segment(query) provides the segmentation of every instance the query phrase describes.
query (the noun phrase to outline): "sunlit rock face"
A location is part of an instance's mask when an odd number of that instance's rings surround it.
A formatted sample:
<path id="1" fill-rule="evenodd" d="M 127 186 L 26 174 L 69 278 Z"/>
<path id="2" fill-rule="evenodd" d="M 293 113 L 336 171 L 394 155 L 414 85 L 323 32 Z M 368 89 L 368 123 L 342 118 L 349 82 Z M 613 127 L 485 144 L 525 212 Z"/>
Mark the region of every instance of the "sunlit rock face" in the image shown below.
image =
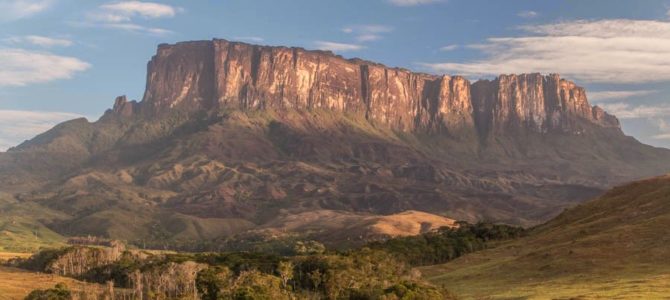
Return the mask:
<path id="1" fill-rule="evenodd" d="M 522 128 L 538 132 L 556 131 L 580 133 L 580 122 L 584 121 L 606 127 L 620 128 L 618 120 L 597 107 L 592 107 L 587 99 L 585 90 L 571 82 L 561 78 L 556 74 L 545 76 L 538 74 L 523 74 L 519 75 L 502 75 L 492 81 L 480 80 L 473 85 L 472 100 L 476 108 L 475 117 L 480 133 L 501 132 Z"/>
<path id="2" fill-rule="evenodd" d="M 476 132 L 481 136 L 520 130 L 543 133 L 551 131 L 580 133 L 582 121 L 605 127 L 619 128 L 618 120 L 601 109 L 590 105 L 584 89 L 554 74 L 546 76 L 538 74 L 502 75 L 492 80 L 480 80 L 473 84 L 459 76 L 439 76 L 408 71 L 357 59 L 348 60 L 325 51 L 310 51 L 298 48 L 260 46 L 222 40 L 177 43 L 173 45 L 160 45 L 157 53 L 148 64 L 147 86 L 141 111 L 152 116 L 172 110 L 196 111 L 226 108 L 247 110 L 284 109 L 299 110 L 325 109 L 344 113 L 364 115 L 371 123 L 387 126 L 398 131 L 422 131 L 451 133 Z M 125 115 L 129 109 L 123 109 Z"/>

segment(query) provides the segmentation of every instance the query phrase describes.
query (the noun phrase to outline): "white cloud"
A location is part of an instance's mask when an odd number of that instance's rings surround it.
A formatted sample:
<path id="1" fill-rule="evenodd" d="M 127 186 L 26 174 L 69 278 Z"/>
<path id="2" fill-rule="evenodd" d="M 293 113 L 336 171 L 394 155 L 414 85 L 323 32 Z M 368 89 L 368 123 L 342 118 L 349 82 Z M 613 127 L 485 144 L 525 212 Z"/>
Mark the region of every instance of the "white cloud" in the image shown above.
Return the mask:
<path id="1" fill-rule="evenodd" d="M 118 29 L 135 32 L 152 34 L 153 35 L 166 35 L 174 32 L 166 29 L 153 27 L 148 27 L 132 23 L 107 23 L 105 24 L 101 24 L 98 26 L 105 28 Z"/>
<path id="2" fill-rule="evenodd" d="M 483 59 L 462 63 L 422 63 L 421 65 L 435 72 L 459 73 L 468 76 L 497 75 L 503 73 L 525 73 L 529 72 L 558 73 L 580 80 L 591 82 L 630 83 L 670 81 L 670 22 L 617 19 L 618 20 L 576 21 L 534 26 L 524 26 L 519 28 L 527 35 L 518 37 L 496 37 L 487 39 L 483 44 L 468 45 L 469 48 L 480 51 L 484 55 Z"/>
<path id="3" fill-rule="evenodd" d="M 387 0 L 392 4 L 398 6 L 414 6 L 419 5 L 430 4 L 439 2 L 443 2 L 443 0 Z"/>
<path id="4" fill-rule="evenodd" d="M 455 45 L 456 44 L 452 45 L 448 45 L 440 48 L 441 51 L 453 51 L 459 48 L 459 45 Z"/>
<path id="5" fill-rule="evenodd" d="M 242 41 L 252 42 L 255 43 L 259 43 L 264 42 L 264 38 L 255 36 L 237 36 L 239 37 L 234 37 L 234 39 Z"/>
<path id="6" fill-rule="evenodd" d="M 173 32 L 166 29 L 142 25 L 134 21 L 138 17 L 145 19 L 170 18 L 175 16 L 184 9 L 172 6 L 153 2 L 129 1 L 122 1 L 102 5 L 95 11 L 90 12 L 86 15 L 88 20 L 87 22 L 78 23 L 77 25 L 124 30 L 133 32 L 146 33 L 154 35 L 165 35 Z"/>
<path id="7" fill-rule="evenodd" d="M 517 16 L 524 18 L 531 19 L 531 18 L 535 18 L 539 16 L 539 13 L 538 13 L 534 11 L 526 10 L 527 11 L 522 11 L 517 14 Z"/>
<path id="8" fill-rule="evenodd" d="M 382 37 L 381 35 L 373 34 L 362 34 L 358 36 L 357 35 L 356 40 L 360 42 L 365 42 L 376 41 L 382 39 Z"/>
<path id="9" fill-rule="evenodd" d="M 346 33 L 355 35 L 355 39 L 359 42 L 367 42 L 379 40 L 383 38 L 382 34 L 392 32 L 393 28 L 389 26 L 374 24 L 369 24 L 367 25 L 359 25 L 349 26 L 342 29 L 342 31 Z"/>
<path id="10" fill-rule="evenodd" d="M 657 118 L 670 117 L 670 104 L 664 104 L 664 103 L 653 105 L 633 105 L 629 103 L 618 102 L 614 103 L 604 103 L 599 105 L 605 110 L 621 119 L 640 119 Z"/>
<path id="11" fill-rule="evenodd" d="M 0 86 L 23 86 L 30 83 L 35 83 L 46 82 L 59 79 L 66 79 L 70 78 L 77 72 L 83 71 L 89 68 L 90 64 L 73 57 L 60 56 L 46 52 L 39 52 L 13 48 L 0 49 Z"/>
<path id="12" fill-rule="evenodd" d="M 50 7 L 53 2 L 52 0 L 0 0 L 0 21 L 11 21 L 29 17 L 44 11 Z"/>
<path id="13" fill-rule="evenodd" d="M 664 133 L 662 134 L 653 135 L 652 137 L 653 139 L 662 140 L 670 140 L 670 133 Z"/>
<path id="14" fill-rule="evenodd" d="M 670 132 L 670 124 L 663 119 L 661 118 L 657 118 L 659 119 L 654 119 L 652 120 L 658 128 L 660 130 L 666 132 Z"/>
<path id="15" fill-rule="evenodd" d="M 629 91 L 592 91 L 588 93 L 589 100 L 596 101 L 616 100 L 621 99 L 636 97 L 650 95 L 659 91 L 653 90 L 631 90 Z"/>
<path id="16" fill-rule="evenodd" d="M 125 19 L 119 19 L 125 21 L 129 21 L 132 16 L 141 16 L 147 18 L 153 18 L 174 17 L 180 9 L 168 5 L 150 2 L 132 1 L 123 1 L 120 2 L 101 5 L 101 9 L 117 16 L 127 18 Z"/>
<path id="17" fill-rule="evenodd" d="M 71 40 L 62 38 L 56 38 L 34 35 L 29 35 L 27 36 L 12 37 L 7 39 L 8 42 L 17 44 L 20 43 L 26 43 L 38 46 L 45 47 L 53 47 L 57 46 L 64 47 L 70 47 L 73 43 Z"/>
<path id="18" fill-rule="evenodd" d="M 661 140 L 670 140 L 670 124 L 663 118 L 651 118 L 653 119 L 649 119 L 650 123 L 657 129 L 657 133 L 656 134 L 651 136 L 652 139 Z"/>
<path id="19" fill-rule="evenodd" d="M 48 130 L 58 123 L 68 120 L 81 117 L 83 116 L 74 113 L 58 112 L 27 111 L 13 110 L 0 110 L 0 151 L 3 151 Z"/>
<path id="20" fill-rule="evenodd" d="M 317 49 L 322 50 L 328 50 L 336 52 L 338 52 L 355 51 L 364 49 L 365 47 L 360 45 L 352 44 L 341 43 L 326 41 L 316 41 L 314 44 Z"/>

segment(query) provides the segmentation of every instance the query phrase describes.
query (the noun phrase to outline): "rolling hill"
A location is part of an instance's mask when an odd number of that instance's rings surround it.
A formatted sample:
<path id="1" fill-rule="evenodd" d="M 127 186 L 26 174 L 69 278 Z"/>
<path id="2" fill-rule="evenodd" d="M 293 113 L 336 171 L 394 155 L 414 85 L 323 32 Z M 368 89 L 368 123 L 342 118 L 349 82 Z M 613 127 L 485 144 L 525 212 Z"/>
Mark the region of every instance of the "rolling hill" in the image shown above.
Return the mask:
<path id="1" fill-rule="evenodd" d="M 533 229 L 528 236 L 515 241 L 503 243 L 492 249 L 464 256 L 444 265 L 426 267 L 421 270 L 432 283 L 443 284 L 464 299 L 622 299 L 626 298 L 655 299 L 665 298 L 670 292 L 670 242 L 666 229 L 670 226 L 670 176 L 663 176 L 616 187 L 596 199 L 570 209 L 548 222 Z"/>

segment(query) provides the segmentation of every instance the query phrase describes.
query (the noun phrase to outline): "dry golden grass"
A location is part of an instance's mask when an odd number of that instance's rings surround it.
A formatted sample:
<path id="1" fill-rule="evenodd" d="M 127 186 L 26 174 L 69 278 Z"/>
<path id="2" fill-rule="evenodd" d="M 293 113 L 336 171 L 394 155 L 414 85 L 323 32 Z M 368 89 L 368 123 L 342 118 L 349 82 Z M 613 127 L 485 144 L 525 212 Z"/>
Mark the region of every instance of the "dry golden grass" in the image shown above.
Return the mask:
<path id="1" fill-rule="evenodd" d="M 425 232 L 425 231 L 437 229 L 441 227 L 455 227 L 455 220 L 440 216 L 418 211 L 406 211 L 401 213 L 391 215 L 370 217 L 366 218 L 369 227 L 374 234 L 386 235 L 395 237 L 400 236 L 418 235 Z"/>
<path id="2" fill-rule="evenodd" d="M 5 260 L 7 260 L 15 258 L 26 258 L 31 256 L 33 254 L 29 253 L 22 253 L 4 252 L 0 252 L 0 261 Z"/>
<path id="3" fill-rule="evenodd" d="M 265 226 L 270 230 L 305 233 L 305 232 L 320 231 L 322 236 L 326 236 L 329 241 L 345 240 L 349 237 L 377 237 L 382 236 L 393 237 L 415 235 L 442 227 L 455 227 L 455 221 L 449 218 L 424 212 L 410 210 L 391 215 L 376 215 L 330 210 L 316 210 L 296 214 L 292 214 L 280 217 Z"/>
<path id="4" fill-rule="evenodd" d="M 22 299 L 35 289 L 45 289 L 52 288 L 58 283 L 65 283 L 72 291 L 103 291 L 104 287 L 99 285 L 81 282 L 67 277 L 54 276 L 49 274 L 31 272 L 13 268 L 0 266 L 0 300 L 13 300 Z"/>

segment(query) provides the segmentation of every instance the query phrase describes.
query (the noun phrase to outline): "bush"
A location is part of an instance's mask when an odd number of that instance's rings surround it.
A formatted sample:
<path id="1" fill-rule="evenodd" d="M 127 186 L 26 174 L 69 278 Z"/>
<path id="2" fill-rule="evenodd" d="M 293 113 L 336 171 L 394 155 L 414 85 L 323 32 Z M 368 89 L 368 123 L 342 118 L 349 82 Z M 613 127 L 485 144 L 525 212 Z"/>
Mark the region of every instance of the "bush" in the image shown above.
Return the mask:
<path id="1" fill-rule="evenodd" d="M 64 283 L 58 283 L 54 288 L 45 290 L 35 290 L 30 293 L 24 300 L 69 300 L 73 298 L 70 291 Z"/>

